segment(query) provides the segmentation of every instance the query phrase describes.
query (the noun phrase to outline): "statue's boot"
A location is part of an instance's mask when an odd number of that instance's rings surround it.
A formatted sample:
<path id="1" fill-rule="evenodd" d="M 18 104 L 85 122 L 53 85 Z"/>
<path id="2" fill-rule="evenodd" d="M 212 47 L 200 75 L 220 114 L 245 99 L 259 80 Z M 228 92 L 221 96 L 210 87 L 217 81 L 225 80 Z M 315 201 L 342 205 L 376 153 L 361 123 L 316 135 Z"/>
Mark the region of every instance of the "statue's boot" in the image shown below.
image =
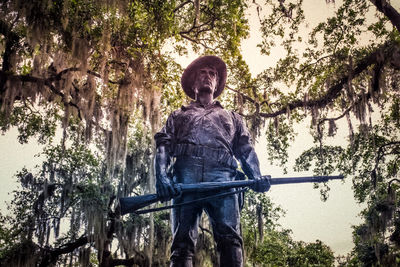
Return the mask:
<path id="1" fill-rule="evenodd" d="M 233 245 L 231 246 L 225 246 L 220 249 L 220 267 L 228 267 L 226 266 L 233 267 L 242 267 L 243 265 L 242 248 L 237 246 Z"/>
<path id="2" fill-rule="evenodd" d="M 193 267 L 193 263 L 192 258 L 188 258 L 186 257 L 184 258 L 175 258 L 171 260 L 171 262 L 170 267 Z"/>

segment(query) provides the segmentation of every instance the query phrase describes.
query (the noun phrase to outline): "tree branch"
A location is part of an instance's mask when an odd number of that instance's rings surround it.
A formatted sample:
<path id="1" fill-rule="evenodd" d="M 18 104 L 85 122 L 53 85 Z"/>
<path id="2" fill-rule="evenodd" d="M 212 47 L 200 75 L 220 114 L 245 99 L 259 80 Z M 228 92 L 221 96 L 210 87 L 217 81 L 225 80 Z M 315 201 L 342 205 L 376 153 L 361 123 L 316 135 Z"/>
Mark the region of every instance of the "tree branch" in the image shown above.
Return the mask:
<path id="1" fill-rule="evenodd" d="M 143 254 L 141 253 L 139 253 L 135 255 L 135 256 L 128 259 L 112 259 L 109 266 L 117 266 L 122 265 L 127 266 L 131 266 L 135 264 L 139 266 L 148 266 L 148 261 L 147 257 Z"/>
<path id="2" fill-rule="evenodd" d="M 351 111 L 351 110 L 354 106 L 355 105 L 351 106 L 345 110 L 342 114 L 334 118 L 325 118 L 319 121 L 318 125 L 319 125 L 325 122 L 325 121 L 329 121 L 333 120 L 334 121 L 338 120 L 344 117 L 347 113 Z"/>
<path id="3" fill-rule="evenodd" d="M 11 66 L 10 57 L 20 39 L 19 35 L 12 31 L 11 27 L 4 21 L 0 19 L 0 34 L 4 35 L 6 41 L 5 50 L 3 55 L 2 70 L 5 71 L 9 71 Z"/>
<path id="4" fill-rule="evenodd" d="M 213 28 L 213 23 L 215 22 L 215 18 L 211 19 L 211 20 L 204 23 L 200 25 L 193 24 L 193 25 L 190 29 L 182 31 L 179 32 L 180 35 L 185 34 L 189 34 L 193 32 L 194 30 L 198 30 L 197 31 L 195 35 L 198 37 L 200 33 L 207 31 L 211 31 Z M 210 27 L 205 27 L 208 26 Z"/>
<path id="5" fill-rule="evenodd" d="M 241 92 L 237 90 L 232 88 L 233 87 L 226 86 L 227 89 L 232 91 L 236 93 L 241 95 L 242 97 L 250 102 L 251 102 L 256 105 L 259 105 L 257 101 L 256 100 Z"/>
<path id="6" fill-rule="evenodd" d="M 375 163 L 374 167 L 371 171 L 371 177 L 374 187 L 376 186 L 376 178 L 378 167 L 379 167 L 379 163 L 383 158 L 385 154 L 384 153 L 384 149 L 389 146 L 396 145 L 400 145 L 400 141 L 392 141 L 379 146 L 378 150 L 376 154 Z M 389 183 L 389 188 L 390 186 L 390 181 Z"/>
<path id="7" fill-rule="evenodd" d="M 391 5 L 385 0 L 370 0 L 377 8 L 377 9 L 385 15 L 397 29 L 399 33 L 400 31 L 400 13 Z"/>
<path id="8" fill-rule="evenodd" d="M 36 77 L 29 75 L 14 75 L 4 71 L 0 70 L 0 79 L 11 80 L 17 80 L 21 82 L 29 82 L 39 84 L 43 84 L 47 86 L 53 93 L 61 97 L 61 98 L 65 97 L 63 93 L 57 90 L 51 82 L 53 81 L 51 78 L 47 79 Z M 78 110 L 78 116 L 82 121 L 82 118 L 79 106 L 75 103 L 71 101 L 63 103 L 74 107 Z"/>
<path id="9" fill-rule="evenodd" d="M 45 249 L 45 255 L 39 265 L 39 267 L 44 267 L 48 266 L 57 261 L 59 256 L 65 254 L 72 252 L 76 249 L 90 242 L 87 236 L 83 236 L 78 239 L 74 241 L 61 246 L 60 248 L 52 249 Z"/>
<path id="10" fill-rule="evenodd" d="M 256 111 L 252 114 L 241 114 L 243 117 L 250 118 L 258 115 L 265 118 L 273 118 L 298 108 L 302 108 L 306 107 L 311 108 L 313 107 L 320 108 L 324 107 L 340 96 L 341 92 L 346 84 L 347 84 L 349 79 L 353 79 L 366 70 L 372 65 L 382 66 L 384 61 L 393 54 L 391 54 L 392 49 L 396 44 L 390 41 L 388 41 L 379 48 L 364 57 L 350 74 L 343 77 L 334 85 L 330 87 L 324 95 L 316 99 L 307 101 L 305 100 L 295 100 L 282 107 L 278 110 L 273 112 L 259 112 L 260 106 L 266 104 L 270 107 L 272 106 L 266 101 L 262 101 L 261 103 L 245 94 L 228 86 L 226 88 L 236 93 L 240 94 L 243 98 L 252 103 L 256 106 Z M 351 110 L 351 107 L 340 116 L 336 119 L 339 119 Z M 371 97 L 369 91 L 366 96 L 369 98 Z M 320 123 L 327 120 L 327 118 Z"/>
<path id="11" fill-rule="evenodd" d="M 13 54 L 14 54 L 20 39 L 19 35 L 13 32 L 9 26 L 5 21 L 1 20 L 0 21 L 0 34 L 4 35 L 5 39 L 5 47 L 2 60 L 2 71 L 10 71 L 12 68 L 11 59 Z M 0 94 L 4 93 L 5 89 L 5 84 L 7 80 L 2 77 L 0 77 Z"/>
<path id="12" fill-rule="evenodd" d="M 307 101 L 300 100 L 296 100 L 290 103 L 278 110 L 274 112 L 268 113 L 259 113 L 260 117 L 269 118 L 276 117 L 283 114 L 287 113 L 288 109 L 289 111 L 299 108 L 306 107 L 310 108 L 313 107 L 322 108 L 324 107 L 340 96 L 345 84 L 347 84 L 349 78 L 353 79 L 359 75 L 364 71 L 370 66 L 374 64 L 381 63 L 385 58 L 389 56 L 391 49 L 394 45 L 391 41 L 384 43 L 384 45 L 362 59 L 355 68 L 352 73 L 348 75 L 343 77 L 334 85 L 330 87 L 324 95 L 316 99 Z"/>
<path id="13" fill-rule="evenodd" d="M 61 80 L 62 76 L 63 75 L 69 72 L 72 72 L 81 71 L 81 68 L 73 67 L 71 67 L 63 70 L 56 74 L 56 75 L 49 78 L 46 80 L 52 81 Z M 87 74 L 92 75 L 98 78 L 102 78 L 101 75 L 91 70 L 87 70 Z M 121 79 L 120 81 L 116 81 L 108 80 L 109 83 L 116 84 L 123 84 L 125 80 Z"/>
<path id="14" fill-rule="evenodd" d="M 205 48 L 210 50 L 214 50 L 214 48 L 210 47 L 206 44 L 197 40 L 194 39 L 185 34 L 181 34 L 181 37 L 190 41 L 191 42 L 201 45 Z"/>
<path id="15" fill-rule="evenodd" d="M 210 16 L 208 21 L 205 22 L 200 25 L 198 25 L 198 18 L 196 15 L 194 20 L 190 29 L 180 31 L 179 34 L 184 38 L 196 43 L 199 43 L 207 48 L 206 44 L 200 43 L 198 40 L 199 36 L 201 33 L 213 30 L 215 22 L 218 18 L 216 17 L 214 13 L 208 12 L 203 7 L 203 12 L 206 13 Z M 187 35 L 189 35 L 194 32 L 194 37 L 190 37 Z M 192 3 L 196 5 L 197 1 L 196 3 Z"/>
<path id="16" fill-rule="evenodd" d="M 189 0 L 187 1 L 186 1 L 182 3 L 176 7 L 175 8 L 173 11 L 174 13 L 178 11 L 179 9 L 183 8 L 186 4 L 193 3 L 193 2 Z"/>

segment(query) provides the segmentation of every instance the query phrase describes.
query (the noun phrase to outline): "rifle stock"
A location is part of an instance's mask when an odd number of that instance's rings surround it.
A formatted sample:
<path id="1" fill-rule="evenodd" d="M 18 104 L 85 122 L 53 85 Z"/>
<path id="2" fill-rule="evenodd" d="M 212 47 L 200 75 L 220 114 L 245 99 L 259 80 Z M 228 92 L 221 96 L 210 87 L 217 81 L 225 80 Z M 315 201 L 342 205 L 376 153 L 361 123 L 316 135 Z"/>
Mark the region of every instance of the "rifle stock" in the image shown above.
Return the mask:
<path id="1" fill-rule="evenodd" d="M 174 185 L 178 192 L 184 193 L 197 192 L 204 192 L 224 190 L 233 188 L 250 187 L 257 181 L 251 180 L 236 180 L 238 181 L 216 182 L 207 182 L 195 184 L 183 184 L 179 183 Z M 145 195 L 132 197 L 126 197 L 120 198 L 120 210 L 122 215 L 129 213 L 133 213 L 139 209 L 143 208 L 151 204 L 161 201 L 157 194 L 149 194 Z M 326 182 L 333 179 L 341 179 L 345 178 L 341 175 L 336 176 L 314 176 L 302 177 L 280 178 L 271 178 L 268 176 L 263 176 L 262 179 L 268 179 L 271 185 L 288 184 L 299 183 L 322 182 Z"/>
<path id="2" fill-rule="evenodd" d="M 143 208 L 149 205 L 157 202 L 161 200 L 160 199 L 157 194 L 149 194 L 145 195 L 132 197 L 126 197 L 120 198 L 120 202 L 121 212 L 122 215 L 129 213 L 132 213 L 139 209 Z"/>

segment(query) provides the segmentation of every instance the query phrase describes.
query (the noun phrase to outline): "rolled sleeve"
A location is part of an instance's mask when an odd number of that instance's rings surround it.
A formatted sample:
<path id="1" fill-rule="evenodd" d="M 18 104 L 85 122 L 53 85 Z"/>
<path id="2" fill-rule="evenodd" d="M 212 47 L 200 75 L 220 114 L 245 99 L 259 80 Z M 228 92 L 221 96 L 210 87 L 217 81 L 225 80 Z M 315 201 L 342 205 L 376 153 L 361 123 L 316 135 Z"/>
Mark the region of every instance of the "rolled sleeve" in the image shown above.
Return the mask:
<path id="1" fill-rule="evenodd" d="M 162 145 L 169 149 L 170 149 L 171 145 L 172 144 L 175 130 L 174 127 L 174 113 L 172 113 L 168 118 L 166 124 L 159 132 L 155 134 L 154 138 L 156 143 L 156 147 L 162 146 Z"/>

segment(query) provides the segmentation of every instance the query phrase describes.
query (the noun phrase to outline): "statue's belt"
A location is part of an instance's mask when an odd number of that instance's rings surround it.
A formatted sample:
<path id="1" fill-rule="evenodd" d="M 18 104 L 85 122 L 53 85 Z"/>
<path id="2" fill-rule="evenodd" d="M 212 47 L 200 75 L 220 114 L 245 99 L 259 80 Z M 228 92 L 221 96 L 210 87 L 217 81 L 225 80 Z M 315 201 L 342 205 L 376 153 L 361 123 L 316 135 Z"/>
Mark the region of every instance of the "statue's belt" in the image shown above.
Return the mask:
<path id="1" fill-rule="evenodd" d="M 173 155 L 176 157 L 183 156 L 191 156 L 205 158 L 211 160 L 216 160 L 220 163 L 225 164 L 236 169 L 237 165 L 236 161 L 233 157 L 230 152 L 225 149 L 221 148 L 211 148 L 209 147 L 190 144 L 176 144 L 174 147 L 174 151 Z"/>

